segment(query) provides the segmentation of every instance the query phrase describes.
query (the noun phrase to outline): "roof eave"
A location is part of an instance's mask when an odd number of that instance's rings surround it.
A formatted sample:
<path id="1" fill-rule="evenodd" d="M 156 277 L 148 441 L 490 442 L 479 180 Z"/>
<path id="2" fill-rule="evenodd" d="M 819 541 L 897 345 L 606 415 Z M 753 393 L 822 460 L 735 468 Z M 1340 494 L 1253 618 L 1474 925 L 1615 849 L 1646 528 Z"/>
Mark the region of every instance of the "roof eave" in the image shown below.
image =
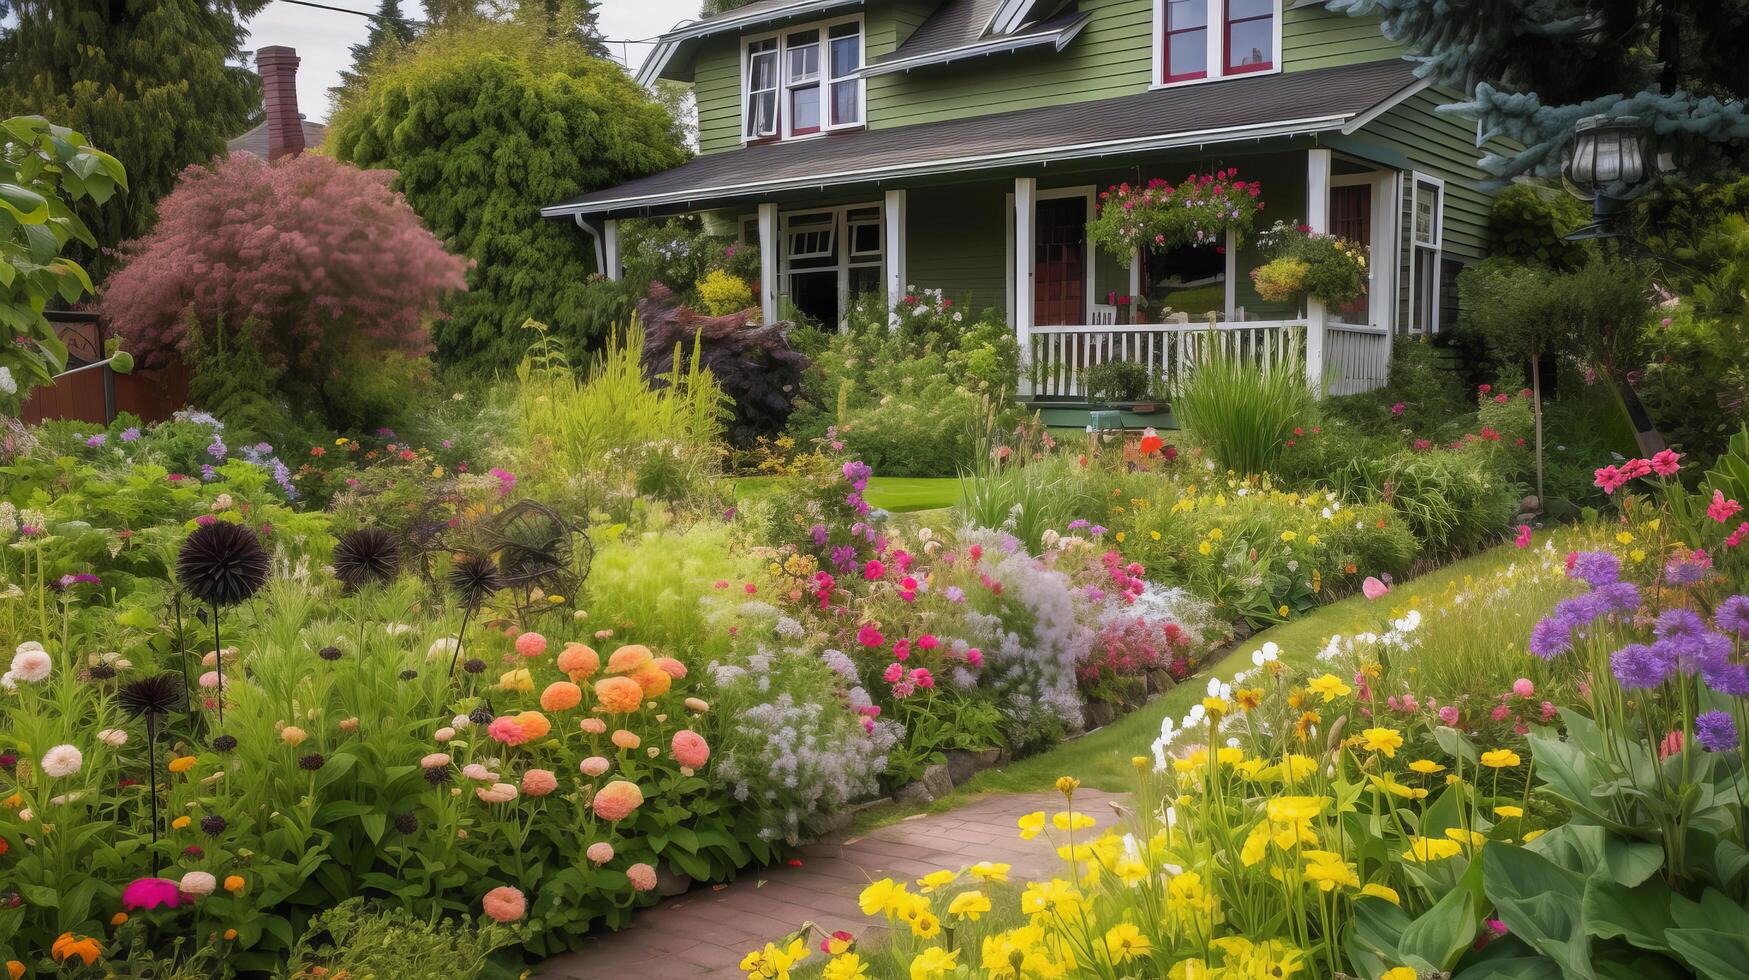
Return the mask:
<path id="1" fill-rule="evenodd" d="M 858 73 L 865 78 L 908 71 L 913 69 L 945 64 L 969 58 L 1014 52 L 1036 47 L 1052 46 L 1058 52 L 1070 43 L 1091 20 L 1091 13 L 1085 13 L 1069 24 L 1057 29 L 1010 37 L 983 40 L 955 48 L 869 65 Z"/>
<path id="2" fill-rule="evenodd" d="M 663 193 L 549 206 L 540 210 L 542 217 L 596 214 L 641 207 L 652 207 L 845 184 L 986 169 L 1007 165 L 1026 165 L 1060 160 L 1093 158 L 1118 153 L 1143 152 L 1256 139 L 1297 136 L 1339 131 L 1359 113 L 1349 112 L 1322 117 L 1140 137 L 1132 137 L 1061 146 L 1034 148 L 912 164 L 904 164 L 765 181 L 756 181 Z"/>
<path id="3" fill-rule="evenodd" d="M 655 47 L 637 73 L 637 81 L 647 87 L 660 78 L 668 63 L 686 42 L 799 16 L 820 13 L 840 8 L 862 6 L 866 0 L 798 0 L 778 7 L 764 8 L 748 13 L 694 21 L 684 21 L 659 37 Z"/>

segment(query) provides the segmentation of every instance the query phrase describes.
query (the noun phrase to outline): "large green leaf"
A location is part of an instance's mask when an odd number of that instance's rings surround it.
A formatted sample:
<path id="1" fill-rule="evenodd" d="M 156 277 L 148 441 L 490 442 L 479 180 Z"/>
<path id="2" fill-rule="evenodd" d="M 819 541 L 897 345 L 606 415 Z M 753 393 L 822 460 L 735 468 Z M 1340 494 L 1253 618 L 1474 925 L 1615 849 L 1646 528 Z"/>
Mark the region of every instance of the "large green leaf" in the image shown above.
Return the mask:
<path id="1" fill-rule="evenodd" d="M 1484 863 L 1479 858 L 1472 858 L 1458 886 L 1452 889 L 1404 930 L 1398 944 L 1398 949 L 1407 964 L 1424 969 L 1448 971 L 1454 967 L 1460 955 L 1474 943 L 1481 917 L 1479 906 Z"/>
<path id="2" fill-rule="evenodd" d="M 1527 849 L 1508 845 L 1490 845 L 1483 850 L 1485 895 L 1495 905 L 1497 915 L 1517 937 L 1556 962 L 1569 977 L 1596 980 L 1590 961 L 1590 938 L 1586 933 L 1582 916 L 1584 878 Z"/>
<path id="3" fill-rule="evenodd" d="M 1635 887 L 1626 887 L 1603 873 L 1595 874 L 1586 881 L 1582 907 L 1585 926 L 1591 936 L 1603 939 L 1621 937 L 1638 948 L 1662 951 L 1670 949 L 1663 933 L 1676 925 L 1670 910 L 1672 893 L 1662 879 L 1654 878 Z"/>
<path id="4" fill-rule="evenodd" d="M 1714 929 L 1688 928 L 1669 929 L 1666 934 L 1670 946 L 1703 980 L 1740 980 L 1749 975 L 1749 932 L 1725 932 Z"/>

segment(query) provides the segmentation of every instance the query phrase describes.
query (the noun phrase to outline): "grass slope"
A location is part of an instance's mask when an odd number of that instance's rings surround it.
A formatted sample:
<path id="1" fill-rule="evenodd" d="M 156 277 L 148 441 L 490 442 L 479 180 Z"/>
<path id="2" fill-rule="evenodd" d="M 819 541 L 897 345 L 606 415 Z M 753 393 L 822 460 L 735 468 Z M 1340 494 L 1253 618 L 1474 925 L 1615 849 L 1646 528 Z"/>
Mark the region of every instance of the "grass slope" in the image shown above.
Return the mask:
<path id="1" fill-rule="evenodd" d="M 952 507 L 959 499 L 959 482 L 957 477 L 927 478 L 898 478 L 877 476 L 871 478 L 865 496 L 872 506 L 896 513 L 903 513 Z M 735 482 L 736 500 L 747 501 L 775 492 L 782 478 L 769 476 L 744 477 Z"/>

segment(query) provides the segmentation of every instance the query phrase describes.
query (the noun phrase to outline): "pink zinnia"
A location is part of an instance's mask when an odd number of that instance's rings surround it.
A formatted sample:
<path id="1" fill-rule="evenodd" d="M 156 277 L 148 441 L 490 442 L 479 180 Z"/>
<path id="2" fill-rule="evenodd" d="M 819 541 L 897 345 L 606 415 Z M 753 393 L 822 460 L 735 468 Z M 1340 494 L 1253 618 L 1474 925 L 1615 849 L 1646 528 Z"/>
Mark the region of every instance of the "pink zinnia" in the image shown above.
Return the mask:
<path id="1" fill-rule="evenodd" d="M 611 766 L 611 762 L 606 757 L 592 756 L 582 760 L 579 764 L 580 772 L 587 776 L 594 777 L 599 776 L 607 772 Z"/>
<path id="2" fill-rule="evenodd" d="M 865 564 L 863 570 L 863 575 L 866 580 L 872 581 L 877 580 L 883 577 L 885 573 L 885 568 L 882 562 L 877 559 L 870 559 Z"/>
<path id="3" fill-rule="evenodd" d="M 909 640 L 901 639 L 894 642 L 892 649 L 894 657 L 898 660 L 902 661 L 908 659 L 910 651 L 910 645 Z"/>
<path id="4" fill-rule="evenodd" d="M 707 742 L 701 735 L 683 728 L 674 734 L 671 741 L 671 748 L 674 758 L 683 766 L 696 769 L 705 765 L 709 758 L 710 750 Z"/>
<path id="5" fill-rule="evenodd" d="M 975 667 L 982 666 L 983 658 L 981 651 L 977 648 L 969 648 L 965 654 L 965 658 L 968 663 Z"/>
<path id="6" fill-rule="evenodd" d="M 884 645 L 884 637 L 873 623 L 864 623 L 859 630 L 857 636 L 858 643 L 865 647 L 876 648 Z"/>
<path id="7" fill-rule="evenodd" d="M 919 637 L 916 644 L 919 649 L 926 650 L 931 650 L 936 649 L 939 645 L 939 639 L 932 634 L 926 634 Z"/>
<path id="8" fill-rule="evenodd" d="M 544 797 L 558 788 L 558 782 L 556 776 L 552 771 L 535 768 L 525 772 L 522 781 L 522 792 L 526 795 L 532 797 Z"/>
<path id="9" fill-rule="evenodd" d="M 627 868 L 626 875 L 634 890 L 641 892 L 652 890 L 657 886 L 657 874 L 654 868 L 649 864 L 640 862 Z"/>
<path id="10" fill-rule="evenodd" d="M 526 900 L 524 894 L 518 889 L 508 886 L 500 886 L 487 892 L 482 901 L 484 913 L 498 923 L 508 923 L 520 920 L 526 912 Z"/>
<path id="11" fill-rule="evenodd" d="M 1715 490 L 1710 504 L 1707 509 L 1708 517 L 1719 523 L 1724 523 L 1743 509 L 1740 503 L 1734 499 L 1727 499 L 1720 490 Z"/>
<path id="12" fill-rule="evenodd" d="M 935 683 L 933 676 L 928 669 L 920 667 L 912 670 L 909 676 L 909 680 L 918 687 L 927 689 L 934 687 Z"/>
<path id="13" fill-rule="evenodd" d="M 516 720 L 514 716 L 502 715 L 494 719 L 487 728 L 488 735 L 498 742 L 511 746 L 520 745 L 530 740 L 528 734 Z"/>
<path id="14" fill-rule="evenodd" d="M 149 877 L 134 880 L 125 887 L 122 894 L 122 906 L 129 910 L 144 909 L 151 910 L 161 906 L 173 908 L 181 904 L 183 900 L 181 890 L 176 882 L 162 878 Z"/>
<path id="15" fill-rule="evenodd" d="M 533 631 L 521 633 L 515 641 L 515 650 L 524 657 L 530 658 L 537 657 L 544 653 L 547 648 L 547 639 L 542 635 Z"/>
<path id="16" fill-rule="evenodd" d="M 1534 696 L 1535 690 L 1535 685 L 1531 679 L 1521 677 L 1514 682 L 1513 687 L 1514 694 L 1521 698 L 1528 699 Z"/>
<path id="17" fill-rule="evenodd" d="M 598 864 L 604 864 L 613 859 L 615 852 L 611 844 L 604 841 L 599 841 L 590 845 L 586 850 L 586 857 L 592 862 Z"/>

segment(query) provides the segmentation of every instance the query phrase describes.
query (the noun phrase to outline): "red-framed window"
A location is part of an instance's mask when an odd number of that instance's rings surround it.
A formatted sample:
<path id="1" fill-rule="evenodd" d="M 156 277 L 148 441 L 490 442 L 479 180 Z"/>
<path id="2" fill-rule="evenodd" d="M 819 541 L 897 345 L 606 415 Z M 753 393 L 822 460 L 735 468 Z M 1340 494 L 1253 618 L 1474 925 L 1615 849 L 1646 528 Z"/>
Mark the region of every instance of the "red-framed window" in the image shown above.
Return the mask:
<path id="1" fill-rule="evenodd" d="M 1275 0 L 1226 0 L 1224 23 L 1224 74 L 1238 74 L 1273 69 L 1275 61 L 1274 43 L 1275 35 Z"/>
<path id="2" fill-rule="evenodd" d="M 1210 0 L 1164 0 L 1165 5 L 1162 60 L 1163 82 L 1169 83 L 1204 78 L 1208 76 L 1208 17 Z"/>

